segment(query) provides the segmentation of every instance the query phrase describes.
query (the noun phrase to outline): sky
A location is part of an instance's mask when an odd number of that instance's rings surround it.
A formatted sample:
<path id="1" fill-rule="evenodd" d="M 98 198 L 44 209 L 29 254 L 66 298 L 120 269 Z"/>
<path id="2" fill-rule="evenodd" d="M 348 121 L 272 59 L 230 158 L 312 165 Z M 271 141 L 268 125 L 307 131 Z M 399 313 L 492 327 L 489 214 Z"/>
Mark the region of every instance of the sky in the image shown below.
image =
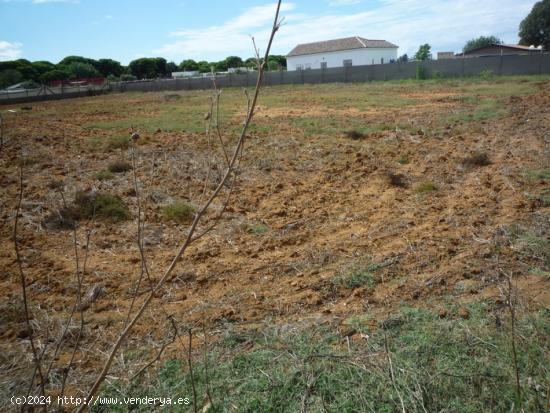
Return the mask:
<path id="1" fill-rule="evenodd" d="M 232 1 L 208 0 L 0 0 L 0 61 L 24 58 L 32 61 L 47 60 L 56 63 L 69 54 L 95 58 L 112 58 L 124 64 L 141 57 L 162 57 L 178 63 L 185 59 L 217 61 L 231 55 L 247 58 L 254 55 L 251 39 L 253 35 L 260 50 L 265 46 L 269 34 L 275 8 L 274 0 L 246 0 Z M 281 14 L 285 21 L 275 39 L 272 54 L 287 54 L 296 44 L 353 36 L 387 40 L 399 46 L 399 54 L 414 55 L 420 44 L 429 43 L 435 55 L 439 51 L 460 51 L 467 40 L 483 35 L 495 35 L 507 43 L 518 43 L 518 26 L 537 1 L 513 0 L 455 0 L 451 1 L 431 0 L 283 0 Z"/>

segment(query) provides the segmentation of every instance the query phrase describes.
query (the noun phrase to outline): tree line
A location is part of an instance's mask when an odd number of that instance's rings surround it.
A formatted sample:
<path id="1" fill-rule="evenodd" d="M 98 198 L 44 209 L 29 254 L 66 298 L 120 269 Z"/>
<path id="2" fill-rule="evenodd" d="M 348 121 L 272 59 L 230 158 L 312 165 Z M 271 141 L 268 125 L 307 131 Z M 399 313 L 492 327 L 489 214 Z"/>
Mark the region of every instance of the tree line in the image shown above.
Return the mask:
<path id="1" fill-rule="evenodd" d="M 179 64 L 169 62 L 162 57 L 150 58 L 142 58 L 134 60 L 126 66 L 113 59 L 94 59 L 78 56 L 68 56 L 56 64 L 46 61 L 31 61 L 24 59 L 0 62 L 0 89 L 22 82 L 28 83 L 27 87 L 39 84 L 49 84 L 55 81 L 74 80 L 98 77 L 103 77 L 113 81 L 120 80 L 152 79 L 156 78 L 169 77 L 172 72 L 185 71 L 196 71 L 203 73 L 213 70 L 217 72 L 224 72 L 231 68 L 238 68 L 245 67 L 254 68 L 257 64 L 256 58 L 251 58 L 244 60 L 236 56 L 230 56 L 218 62 L 196 61 L 189 59 L 184 60 Z M 286 70 L 286 57 L 279 55 L 270 55 L 267 64 L 269 70 Z"/>

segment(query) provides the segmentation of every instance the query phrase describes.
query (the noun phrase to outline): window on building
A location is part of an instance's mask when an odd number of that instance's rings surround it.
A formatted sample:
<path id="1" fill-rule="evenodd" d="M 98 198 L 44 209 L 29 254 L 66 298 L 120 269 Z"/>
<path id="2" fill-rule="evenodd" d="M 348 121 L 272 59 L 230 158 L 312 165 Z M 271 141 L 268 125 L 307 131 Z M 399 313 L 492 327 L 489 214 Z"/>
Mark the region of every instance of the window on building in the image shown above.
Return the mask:
<path id="1" fill-rule="evenodd" d="M 352 59 L 346 59 L 344 60 L 343 61 L 343 66 L 346 67 L 351 67 L 352 65 Z"/>
<path id="2" fill-rule="evenodd" d="M 321 69 L 327 69 L 327 62 L 321 62 Z"/>
<path id="3" fill-rule="evenodd" d="M 311 64 L 307 63 L 306 65 L 305 63 L 305 69 L 307 70 L 311 70 Z"/>
<path id="4" fill-rule="evenodd" d="M 303 65 L 299 64 L 297 65 L 296 66 L 296 70 L 303 70 Z"/>

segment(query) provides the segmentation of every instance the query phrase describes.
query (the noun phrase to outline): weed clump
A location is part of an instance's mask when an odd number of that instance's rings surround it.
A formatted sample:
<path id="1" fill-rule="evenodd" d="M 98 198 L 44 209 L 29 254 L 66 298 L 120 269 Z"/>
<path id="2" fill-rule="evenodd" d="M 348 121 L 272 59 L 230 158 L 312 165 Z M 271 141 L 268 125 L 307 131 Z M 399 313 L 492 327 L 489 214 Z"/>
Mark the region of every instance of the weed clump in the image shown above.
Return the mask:
<path id="1" fill-rule="evenodd" d="M 117 196 L 104 192 L 95 192 L 77 191 L 73 203 L 51 213 L 43 219 L 42 224 L 46 229 L 55 230 L 74 229 L 78 220 L 82 219 L 99 218 L 108 219 L 115 222 L 122 221 L 128 219 L 130 215 L 128 208 L 124 202 Z"/>
<path id="2" fill-rule="evenodd" d="M 356 130 L 348 130 L 350 131 L 345 131 L 344 134 L 347 138 L 354 140 L 358 140 L 363 139 L 365 138 L 365 134 Z"/>
<path id="3" fill-rule="evenodd" d="M 196 211 L 196 207 L 189 203 L 181 201 L 175 201 L 167 205 L 162 208 L 162 213 L 165 219 L 170 221 L 174 221 L 182 223 L 191 221 Z"/>
<path id="4" fill-rule="evenodd" d="M 109 170 L 104 170 L 100 171 L 95 174 L 95 178 L 101 181 L 105 180 L 109 180 L 114 178 L 114 173 Z"/>
<path id="5" fill-rule="evenodd" d="M 436 191 L 437 190 L 437 186 L 432 182 L 423 182 L 415 187 L 414 189 L 416 193 L 420 194 L 424 194 Z"/>
<path id="6" fill-rule="evenodd" d="M 260 224 L 255 224 L 248 226 L 247 231 L 252 234 L 257 235 L 261 235 L 265 233 L 270 229 L 264 224 L 258 223 Z"/>
<path id="7" fill-rule="evenodd" d="M 369 289 L 374 288 L 378 283 L 376 276 L 372 273 L 378 268 L 373 264 L 369 265 L 355 265 L 345 272 L 333 278 L 331 283 L 335 286 L 343 287 L 347 289 L 353 289 L 362 287 L 366 287 Z"/>
<path id="8" fill-rule="evenodd" d="M 132 169 L 132 165 L 130 163 L 123 161 L 118 160 L 108 165 L 108 171 L 112 173 L 123 173 L 128 171 Z"/>
<path id="9" fill-rule="evenodd" d="M 129 148 L 129 141 L 127 137 L 123 136 L 119 136 L 115 137 L 110 137 L 106 143 L 105 147 L 107 151 L 112 151 L 118 149 L 124 150 Z"/>
<path id="10" fill-rule="evenodd" d="M 388 172 L 390 173 L 385 174 L 388 181 L 391 186 L 404 188 L 408 186 L 406 182 L 405 177 L 403 174 Z"/>
<path id="11" fill-rule="evenodd" d="M 115 221 L 122 221 L 128 219 L 130 215 L 128 208 L 121 198 L 106 192 L 92 192 L 78 191 L 75 196 L 74 205 L 78 214 L 79 218 L 87 218 L 98 217 L 108 219 Z"/>
<path id="12" fill-rule="evenodd" d="M 462 165 L 466 167 L 485 166 L 490 165 L 491 163 L 487 153 L 485 152 L 475 152 L 468 157 L 464 159 L 463 158 Z"/>

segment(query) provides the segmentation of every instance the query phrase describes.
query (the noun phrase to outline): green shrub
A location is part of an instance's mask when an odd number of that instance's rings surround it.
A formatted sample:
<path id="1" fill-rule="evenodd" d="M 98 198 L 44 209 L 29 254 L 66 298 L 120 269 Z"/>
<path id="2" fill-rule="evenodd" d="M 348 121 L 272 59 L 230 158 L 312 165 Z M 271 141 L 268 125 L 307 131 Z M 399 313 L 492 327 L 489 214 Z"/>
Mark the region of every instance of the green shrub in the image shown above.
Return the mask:
<path id="1" fill-rule="evenodd" d="M 117 160 L 119 161 L 112 162 L 108 167 L 108 171 L 112 173 L 123 173 L 128 171 L 132 169 L 132 165 L 129 163 L 125 161 Z"/>
<path id="2" fill-rule="evenodd" d="M 128 219 L 130 215 L 127 205 L 123 202 L 121 198 L 106 192 L 90 192 L 78 191 L 75 196 L 74 205 L 79 218 L 88 218 L 97 217 L 109 219 L 116 221 L 120 221 Z"/>
<path id="3" fill-rule="evenodd" d="M 196 211 L 196 207 L 189 203 L 182 201 L 174 201 L 167 205 L 162 208 L 162 213 L 165 219 L 170 221 L 174 221 L 182 223 L 191 221 L 193 218 Z"/>
<path id="4" fill-rule="evenodd" d="M 484 70 L 479 73 L 479 77 L 483 80 L 491 80 L 494 76 L 494 72 L 491 70 Z"/>

